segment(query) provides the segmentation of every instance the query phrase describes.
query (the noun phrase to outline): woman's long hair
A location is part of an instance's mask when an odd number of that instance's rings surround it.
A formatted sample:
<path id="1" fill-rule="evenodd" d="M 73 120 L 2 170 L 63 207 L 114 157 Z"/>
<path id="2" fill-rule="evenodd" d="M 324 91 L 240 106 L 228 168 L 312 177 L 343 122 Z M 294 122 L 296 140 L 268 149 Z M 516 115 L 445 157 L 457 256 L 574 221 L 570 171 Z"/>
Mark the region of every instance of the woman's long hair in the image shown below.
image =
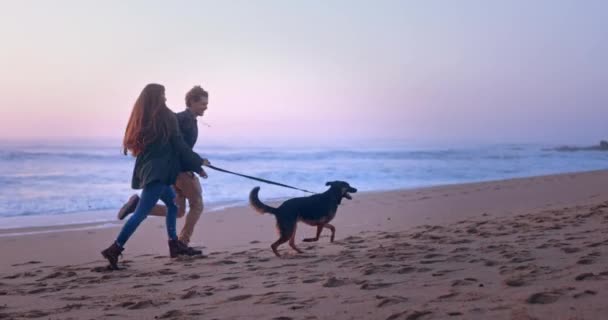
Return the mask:
<path id="1" fill-rule="evenodd" d="M 166 106 L 164 93 L 166 88 L 159 84 L 148 84 L 141 92 L 134 105 L 128 122 L 123 141 L 123 152 L 125 155 L 129 152 L 134 156 L 140 155 L 149 144 L 154 142 L 167 143 L 171 134 L 171 122 L 169 117 L 171 112 Z"/>

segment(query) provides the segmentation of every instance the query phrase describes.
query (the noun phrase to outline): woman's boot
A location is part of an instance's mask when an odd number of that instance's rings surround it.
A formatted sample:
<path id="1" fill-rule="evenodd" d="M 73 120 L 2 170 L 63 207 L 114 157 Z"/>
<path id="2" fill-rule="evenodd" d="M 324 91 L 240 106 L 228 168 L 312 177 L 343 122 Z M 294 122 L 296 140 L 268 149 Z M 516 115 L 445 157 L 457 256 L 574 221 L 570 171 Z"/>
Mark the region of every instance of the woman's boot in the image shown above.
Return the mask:
<path id="1" fill-rule="evenodd" d="M 117 270 L 119 269 L 117 264 L 118 262 L 119 257 L 124 249 L 114 242 L 111 246 L 101 252 L 104 258 L 108 260 L 110 264 L 110 268 L 113 270 Z"/>

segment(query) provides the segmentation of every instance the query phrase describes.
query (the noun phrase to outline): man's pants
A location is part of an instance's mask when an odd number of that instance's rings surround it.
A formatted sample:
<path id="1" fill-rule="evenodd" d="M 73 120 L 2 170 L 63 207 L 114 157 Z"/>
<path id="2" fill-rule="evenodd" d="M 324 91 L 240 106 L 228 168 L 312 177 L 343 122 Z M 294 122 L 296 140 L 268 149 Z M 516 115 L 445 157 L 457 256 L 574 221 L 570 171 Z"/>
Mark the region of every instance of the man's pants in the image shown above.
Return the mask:
<path id="1" fill-rule="evenodd" d="M 195 226 L 199 219 L 203 211 L 203 207 L 202 190 L 199 179 L 194 172 L 181 172 L 178 176 L 174 187 L 176 194 L 175 203 L 178 208 L 177 215 L 178 219 L 184 216 L 186 209 L 186 200 L 188 200 L 189 211 L 186 217 L 185 223 L 179 236 L 179 240 L 186 244 L 190 242 Z M 155 205 L 149 215 L 158 216 L 167 216 L 167 207 L 163 205 Z"/>

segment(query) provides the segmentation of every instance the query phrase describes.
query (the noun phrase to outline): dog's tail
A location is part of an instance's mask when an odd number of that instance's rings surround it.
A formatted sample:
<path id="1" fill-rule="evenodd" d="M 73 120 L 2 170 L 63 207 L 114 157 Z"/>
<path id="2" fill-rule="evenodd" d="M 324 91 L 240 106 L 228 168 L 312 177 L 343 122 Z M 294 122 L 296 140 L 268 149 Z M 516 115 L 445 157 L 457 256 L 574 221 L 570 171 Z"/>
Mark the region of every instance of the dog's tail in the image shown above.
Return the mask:
<path id="1" fill-rule="evenodd" d="M 257 187 L 253 188 L 250 193 L 249 198 L 250 205 L 260 214 L 267 213 L 275 214 L 277 210 L 277 209 L 269 206 L 265 204 L 260 201 L 258 195 L 260 188 L 258 185 Z"/>

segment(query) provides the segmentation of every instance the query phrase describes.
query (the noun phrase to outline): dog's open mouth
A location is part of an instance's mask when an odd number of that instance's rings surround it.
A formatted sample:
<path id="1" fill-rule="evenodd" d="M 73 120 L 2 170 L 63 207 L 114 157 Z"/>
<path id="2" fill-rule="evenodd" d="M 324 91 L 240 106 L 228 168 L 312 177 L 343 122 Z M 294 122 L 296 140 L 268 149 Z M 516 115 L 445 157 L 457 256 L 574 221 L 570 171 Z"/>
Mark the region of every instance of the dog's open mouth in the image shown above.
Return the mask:
<path id="1" fill-rule="evenodd" d="M 357 189 L 353 188 L 351 188 L 347 190 L 344 190 L 343 195 L 343 197 L 347 199 L 352 200 L 352 195 L 351 197 L 350 193 L 356 193 L 357 191 Z"/>

